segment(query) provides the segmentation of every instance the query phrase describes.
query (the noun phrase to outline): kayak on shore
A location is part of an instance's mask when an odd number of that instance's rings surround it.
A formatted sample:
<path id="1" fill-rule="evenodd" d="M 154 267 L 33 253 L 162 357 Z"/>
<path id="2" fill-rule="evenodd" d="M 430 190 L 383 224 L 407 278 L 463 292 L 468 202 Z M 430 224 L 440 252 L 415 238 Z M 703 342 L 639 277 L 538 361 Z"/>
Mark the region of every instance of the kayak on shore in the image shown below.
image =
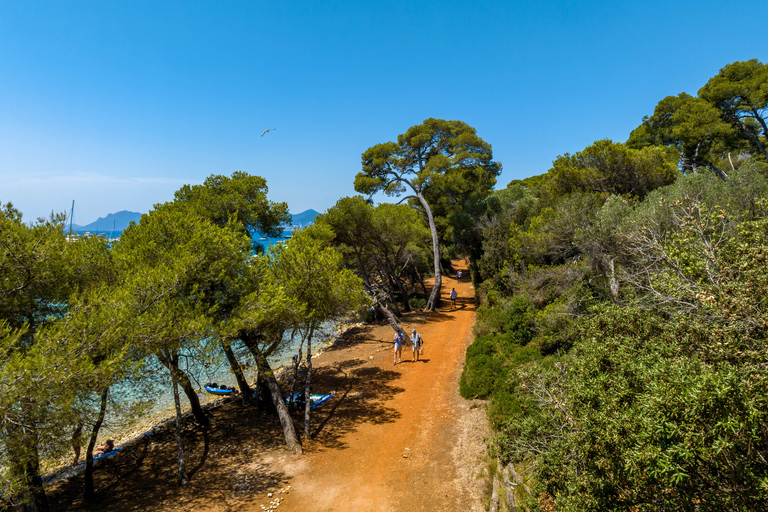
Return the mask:
<path id="1" fill-rule="evenodd" d="M 333 394 L 310 394 L 310 408 L 314 409 L 319 406 L 331 399 L 333 396 Z M 304 393 L 293 393 L 293 404 L 301 406 L 305 406 L 306 402 L 305 400 Z M 286 405 L 290 405 L 291 401 L 291 395 L 286 396 Z"/>
<path id="2" fill-rule="evenodd" d="M 209 393 L 217 395 L 230 395 L 234 393 L 235 389 L 231 387 L 224 385 L 220 385 L 216 383 L 206 383 L 203 388 Z"/>

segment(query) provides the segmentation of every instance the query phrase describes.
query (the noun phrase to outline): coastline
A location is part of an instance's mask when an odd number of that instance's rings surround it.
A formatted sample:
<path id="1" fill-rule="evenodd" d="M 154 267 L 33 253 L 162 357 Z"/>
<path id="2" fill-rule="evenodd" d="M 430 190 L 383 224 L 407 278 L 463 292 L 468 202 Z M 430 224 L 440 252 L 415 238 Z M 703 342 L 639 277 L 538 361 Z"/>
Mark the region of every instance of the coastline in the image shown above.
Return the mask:
<path id="1" fill-rule="evenodd" d="M 159 409 L 118 434 L 110 434 L 115 441 L 115 452 L 130 448 L 144 439 L 166 431 L 175 427 L 175 405 Z M 68 463 L 66 457 L 50 463 L 51 469 L 45 472 L 42 478 L 44 485 L 52 484 L 62 479 L 74 477 L 84 472 L 86 465 L 84 459 L 75 467 Z M 325 341 L 318 350 L 313 352 L 312 359 L 319 357 L 328 350 L 339 346 L 344 340 L 344 335 L 351 330 L 363 326 L 363 322 L 341 322 L 337 336 L 330 337 L 330 341 Z M 198 392 L 202 409 L 207 412 L 234 401 L 240 400 L 240 392 L 229 396 L 219 396 L 207 393 L 201 388 Z M 288 384 L 287 380 L 290 376 L 291 367 L 281 363 L 274 371 L 276 378 L 284 393 Z M 183 393 L 182 417 L 186 424 L 192 417 L 191 408 Z M 99 462 L 103 459 L 94 459 L 94 468 Z M 100 433 L 99 437 L 105 439 L 105 435 Z"/>

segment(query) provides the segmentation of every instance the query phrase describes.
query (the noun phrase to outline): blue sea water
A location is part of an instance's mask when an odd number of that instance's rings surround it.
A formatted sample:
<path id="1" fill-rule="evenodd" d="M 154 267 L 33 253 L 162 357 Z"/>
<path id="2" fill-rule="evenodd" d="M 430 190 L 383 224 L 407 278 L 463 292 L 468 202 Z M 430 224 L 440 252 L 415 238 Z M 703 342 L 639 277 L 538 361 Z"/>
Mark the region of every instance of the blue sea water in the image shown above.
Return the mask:
<path id="1" fill-rule="evenodd" d="M 271 246 L 275 244 L 284 242 L 288 240 L 293 235 L 292 231 L 283 231 L 279 237 L 265 237 L 260 234 L 256 234 L 251 238 L 254 243 L 262 245 L 264 249 L 266 249 Z"/>
<path id="2" fill-rule="evenodd" d="M 118 440 L 124 440 L 126 435 L 130 436 L 132 429 L 126 422 L 119 411 L 131 400 L 151 400 L 151 405 L 142 418 L 137 422 L 146 430 L 151 425 L 176 415 L 169 371 L 151 357 L 144 369 L 145 373 L 154 375 L 152 384 L 140 391 L 130 382 L 124 383 L 114 387 L 111 391 L 112 399 L 117 402 L 111 411 L 100 434 L 100 439 L 114 438 Z M 198 357 L 183 357 L 181 367 L 190 378 L 202 403 L 216 400 L 222 397 L 207 393 L 203 387 L 206 383 L 213 382 L 230 386 L 237 389 L 236 379 L 232 373 L 226 358 L 222 355 L 218 360 L 202 362 Z M 290 366 L 292 356 L 297 353 L 301 341 L 298 336 L 292 340 L 287 332 L 283 347 L 269 359 L 271 368 L 277 372 L 282 368 Z M 338 327 L 329 323 L 316 332 L 313 338 L 313 353 L 316 354 L 334 341 Z M 233 349 L 238 353 L 238 359 L 244 370 L 245 377 L 249 384 L 254 384 L 256 375 L 254 362 L 246 351 L 233 345 Z M 180 388 L 180 398 L 183 411 L 189 409 L 189 401 Z M 282 390 L 287 394 L 290 390 Z M 152 396 L 147 396 L 148 391 Z"/>

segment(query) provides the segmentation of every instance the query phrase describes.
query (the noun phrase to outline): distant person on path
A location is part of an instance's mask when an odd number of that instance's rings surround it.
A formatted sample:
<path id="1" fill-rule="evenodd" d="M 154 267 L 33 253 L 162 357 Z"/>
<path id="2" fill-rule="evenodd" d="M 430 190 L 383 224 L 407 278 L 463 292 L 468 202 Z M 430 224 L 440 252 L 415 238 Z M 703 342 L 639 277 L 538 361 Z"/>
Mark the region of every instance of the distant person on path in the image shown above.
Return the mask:
<path id="1" fill-rule="evenodd" d="M 401 330 L 397 330 L 394 336 L 394 362 L 395 366 L 398 362 L 401 362 L 402 350 L 403 345 L 405 341 L 405 335 Z"/>
<path id="2" fill-rule="evenodd" d="M 459 282 L 462 278 L 462 270 L 458 270 L 457 273 L 457 279 Z"/>
<path id="3" fill-rule="evenodd" d="M 456 304 L 457 294 L 455 288 L 452 288 L 452 290 L 450 294 L 451 305 L 452 309 L 454 309 Z"/>
<path id="4" fill-rule="evenodd" d="M 419 357 L 421 349 L 422 349 L 423 341 L 422 337 L 417 333 L 414 328 L 411 335 L 412 351 L 412 362 L 419 361 Z"/>

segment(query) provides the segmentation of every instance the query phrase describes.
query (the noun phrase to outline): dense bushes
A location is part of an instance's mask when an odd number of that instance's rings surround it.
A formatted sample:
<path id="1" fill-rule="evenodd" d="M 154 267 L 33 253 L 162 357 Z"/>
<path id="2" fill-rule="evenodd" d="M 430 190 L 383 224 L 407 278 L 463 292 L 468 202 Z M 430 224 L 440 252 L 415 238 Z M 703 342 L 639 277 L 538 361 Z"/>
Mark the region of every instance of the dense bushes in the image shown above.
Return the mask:
<path id="1" fill-rule="evenodd" d="M 661 317 L 636 307 L 602 307 L 596 316 L 580 325 L 580 339 L 567 366 L 567 382 L 547 400 L 527 392 L 544 413 L 528 426 L 507 422 L 505 435 L 515 443 L 517 457 L 539 456 L 535 496 L 553 496 L 560 510 L 760 510 L 765 504 L 768 476 L 768 439 L 764 427 L 768 419 L 768 380 L 761 369 L 768 362 L 764 355 L 756 357 L 738 329 L 701 323 L 684 316 Z M 538 444 L 548 447 L 539 453 L 519 450 L 521 446 L 534 446 Z"/>
<path id="2" fill-rule="evenodd" d="M 574 168 L 557 179 L 574 179 L 556 194 L 548 176 L 532 182 L 536 189 L 515 182 L 513 191 L 493 196 L 491 215 L 478 223 L 485 250 L 478 265 L 482 279 L 479 296 L 486 299 L 478 311 L 475 343 L 469 347 L 460 385 L 462 396 L 489 399 L 489 418 L 494 429 L 492 452 L 502 464 L 512 463 L 527 470 L 531 491 L 521 509 L 550 511 L 647 510 L 767 510 L 768 501 L 768 380 L 763 369 L 768 367 L 768 213 L 768 164 L 755 158 L 736 160 L 726 182 L 714 173 L 681 175 L 672 184 L 635 195 L 611 196 L 584 189 Z M 597 174 L 585 175 L 591 184 Z"/>

